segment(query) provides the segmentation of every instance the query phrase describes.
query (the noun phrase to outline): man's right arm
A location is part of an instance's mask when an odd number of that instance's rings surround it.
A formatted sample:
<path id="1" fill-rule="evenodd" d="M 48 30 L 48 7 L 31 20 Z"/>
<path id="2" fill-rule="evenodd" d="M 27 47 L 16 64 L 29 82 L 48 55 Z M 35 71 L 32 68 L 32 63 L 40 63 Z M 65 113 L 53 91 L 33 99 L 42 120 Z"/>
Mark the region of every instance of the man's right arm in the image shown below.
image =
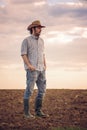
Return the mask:
<path id="1" fill-rule="evenodd" d="M 25 64 L 28 66 L 29 70 L 34 71 L 35 69 L 35 67 L 31 65 L 29 59 L 25 53 L 23 56 L 22 54 L 22 58 Z"/>

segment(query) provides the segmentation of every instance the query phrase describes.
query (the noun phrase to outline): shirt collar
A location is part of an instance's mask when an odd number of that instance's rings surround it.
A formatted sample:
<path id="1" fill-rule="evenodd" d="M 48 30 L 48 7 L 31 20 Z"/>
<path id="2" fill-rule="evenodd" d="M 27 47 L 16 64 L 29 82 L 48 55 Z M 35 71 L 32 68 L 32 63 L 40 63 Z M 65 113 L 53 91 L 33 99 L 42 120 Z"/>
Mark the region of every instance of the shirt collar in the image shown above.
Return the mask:
<path id="1" fill-rule="evenodd" d="M 30 35 L 33 36 L 31 37 L 37 40 L 40 38 L 34 35 Z"/>

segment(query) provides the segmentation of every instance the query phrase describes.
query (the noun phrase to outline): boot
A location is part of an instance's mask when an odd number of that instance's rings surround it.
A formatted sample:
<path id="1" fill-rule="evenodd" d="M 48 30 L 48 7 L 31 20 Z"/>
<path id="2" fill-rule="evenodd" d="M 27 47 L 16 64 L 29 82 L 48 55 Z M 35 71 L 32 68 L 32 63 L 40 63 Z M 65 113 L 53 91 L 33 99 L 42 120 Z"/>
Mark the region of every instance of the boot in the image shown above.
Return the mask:
<path id="1" fill-rule="evenodd" d="M 48 116 L 49 115 L 44 114 L 41 109 L 42 107 L 42 98 L 37 98 L 35 104 L 35 110 L 36 116 L 40 117 L 44 117 L 44 118 Z"/>
<path id="2" fill-rule="evenodd" d="M 29 100 L 28 99 L 24 99 L 24 114 L 25 118 L 34 118 L 34 116 L 30 113 L 29 108 Z"/>

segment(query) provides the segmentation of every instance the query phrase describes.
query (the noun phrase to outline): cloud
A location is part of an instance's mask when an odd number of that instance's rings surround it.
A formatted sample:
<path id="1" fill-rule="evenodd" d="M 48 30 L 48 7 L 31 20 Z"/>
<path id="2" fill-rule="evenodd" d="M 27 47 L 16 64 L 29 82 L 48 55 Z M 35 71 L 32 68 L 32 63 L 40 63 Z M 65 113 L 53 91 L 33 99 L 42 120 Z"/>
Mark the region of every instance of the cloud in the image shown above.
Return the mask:
<path id="1" fill-rule="evenodd" d="M 46 26 L 50 27 L 50 26 L 54 28 L 54 27 L 60 29 L 64 28 L 68 28 L 72 26 L 87 26 L 87 17 L 86 12 L 87 14 L 87 8 L 85 7 L 78 7 L 73 5 L 61 4 L 56 4 L 52 6 L 50 6 L 46 0 L 40 1 L 41 0 L 34 1 L 36 0 L 31 1 L 27 0 L 12 0 L 9 2 L 7 2 L 6 7 L 3 9 L 1 9 L 0 14 L 1 19 L 0 23 L 7 23 L 12 24 L 10 23 L 25 24 L 23 23 L 27 24 L 36 19 L 40 19 Z M 42 1 L 42 3 L 45 3 L 41 5 L 43 6 L 40 6 Z M 35 8 L 32 8 L 33 7 Z"/>
<path id="2" fill-rule="evenodd" d="M 86 22 L 87 20 L 87 14 L 86 16 L 87 12 L 87 7 L 81 6 L 83 7 L 78 6 L 63 4 L 55 4 L 57 5 L 49 6 L 49 10 L 48 11 L 50 12 L 48 12 L 52 19 L 53 16 L 53 19 L 56 19 L 52 21 L 54 22 L 51 22 L 52 24 L 53 25 L 57 23 L 59 24 L 61 20 L 61 22 L 60 27 L 63 23 L 65 25 L 72 24 L 73 26 L 77 25 L 76 26 L 86 25 L 87 26 Z"/>
<path id="3" fill-rule="evenodd" d="M 37 0 L 38 1 L 34 0 L 11 0 L 11 3 L 16 4 L 25 4 L 23 3 L 28 4 L 26 3 L 30 4 L 36 2 L 41 2 L 41 1 L 41 0 Z M 45 1 L 47 0 L 42 0 L 42 1 Z"/>
<path id="4" fill-rule="evenodd" d="M 28 1 L 24 0 L 20 1 L 22 0 L 18 1 L 15 0 L 8 2 L 5 8 L 3 10 L 1 7 L 0 16 L 1 17 L 0 21 L 1 19 L 0 23 L 7 23 L 12 24 L 10 23 L 15 23 L 19 24 L 17 23 L 23 24 L 21 23 L 25 24 L 24 23 L 26 24 L 27 22 L 27 24 L 32 21 L 36 19 L 40 19 L 44 21 L 43 19 L 45 18 L 46 11 L 44 7 L 45 7 L 46 3 L 45 1 L 39 1 L 41 0 L 36 1 L 32 0 L 34 1 Z M 44 18 L 41 17 L 43 16 Z"/>
<path id="5" fill-rule="evenodd" d="M 46 51 L 48 62 L 52 62 L 51 61 L 55 64 L 57 64 L 57 67 L 72 67 L 74 68 L 77 67 L 75 68 L 79 67 L 77 68 L 81 67 L 85 67 L 85 64 L 87 68 L 87 59 L 86 61 L 87 57 L 87 39 L 85 38 L 78 38 L 80 39 L 75 39 L 75 40 L 68 44 L 60 44 L 56 43 L 56 45 L 54 40 L 54 44 L 48 45 L 46 49 Z"/>

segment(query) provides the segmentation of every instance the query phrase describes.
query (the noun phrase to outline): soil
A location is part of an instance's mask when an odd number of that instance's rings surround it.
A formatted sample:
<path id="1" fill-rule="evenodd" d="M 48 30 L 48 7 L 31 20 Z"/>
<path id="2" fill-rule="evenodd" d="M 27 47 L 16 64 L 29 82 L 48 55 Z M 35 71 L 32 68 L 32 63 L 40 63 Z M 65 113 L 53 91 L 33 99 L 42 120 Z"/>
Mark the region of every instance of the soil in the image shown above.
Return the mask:
<path id="1" fill-rule="evenodd" d="M 47 89 L 45 98 L 44 99 L 43 105 L 42 109 L 44 113 L 49 114 L 49 117 L 44 118 L 40 118 L 36 117 L 35 119 L 26 119 L 24 118 L 23 109 L 23 98 L 24 90 L 20 89 L 21 90 L 0 90 L 0 130 L 52 130 L 53 128 L 60 127 L 64 127 L 62 128 L 68 127 L 72 127 L 87 128 L 87 90 L 76 90 L 58 89 Z M 31 95 L 30 106 L 31 106 L 30 110 L 32 114 L 35 114 L 34 109 L 34 105 L 35 99 L 37 92 L 37 90 L 34 90 L 34 92 L 32 96 Z"/>

